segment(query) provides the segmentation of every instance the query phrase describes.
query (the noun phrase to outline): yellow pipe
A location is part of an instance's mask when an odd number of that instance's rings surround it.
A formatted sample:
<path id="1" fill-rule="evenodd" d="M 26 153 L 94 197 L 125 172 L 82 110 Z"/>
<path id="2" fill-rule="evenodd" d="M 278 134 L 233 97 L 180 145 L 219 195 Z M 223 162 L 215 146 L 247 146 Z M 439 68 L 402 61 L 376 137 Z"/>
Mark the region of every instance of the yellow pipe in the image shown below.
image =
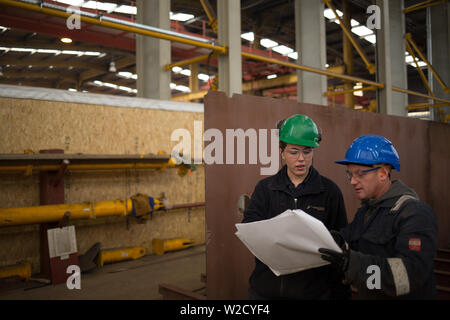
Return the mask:
<path id="1" fill-rule="evenodd" d="M 341 74 L 336 73 L 325 70 L 309 67 L 289 62 L 282 61 L 272 58 L 265 57 L 250 53 L 242 52 L 242 56 L 247 58 L 284 66 L 304 71 L 311 72 L 328 76 L 341 79 L 355 82 L 359 82 L 373 86 L 381 89 L 384 88 L 384 83 L 380 83 L 347 75 Z"/>
<path id="2" fill-rule="evenodd" d="M 165 252 L 181 250 L 186 248 L 191 247 L 195 244 L 192 240 L 185 238 L 168 239 L 166 240 L 160 239 L 156 239 L 156 238 L 152 240 L 152 247 L 153 253 L 159 255 L 163 255 Z"/>
<path id="3" fill-rule="evenodd" d="M 184 60 L 179 61 L 179 62 L 168 64 L 166 64 L 165 68 L 167 72 L 168 71 L 177 66 L 180 67 L 206 60 L 209 58 L 216 57 L 217 55 L 215 52 L 212 56 L 210 55 L 204 55 Z M 338 66 L 333 66 L 326 69 L 330 70 L 332 72 L 337 72 L 335 73 L 343 74 L 345 69 L 343 65 L 336 65 Z M 288 77 L 295 77 L 295 81 L 292 82 L 297 82 L 297 75 L 288 75 Z M 244 51 L 240 54 L 245 57 Z M 284 76 L 277 78 L 278 79 L 287 76 Z M 273 79 L 264 79 L 267 80 L 275 80 Z"/>
<path id="4" fill-rule="evenodd" d="M 422 70 L 418 64 L 418 60 L 413 51 L 408 41 L 405 42 L 407 51 L 409 52 L 413 59 L 417 70 L 427 90 L 430 95 L 434 96 L 434 95 L 424 74 Z"/>
<path id="5" fill-rule="evenodd" d="M 346 27 L 344 23 L 337 13 L 336 10 L 329 0 L 323 0 L 323 1 L 333 12 L 336 18 L 339 22 L 342 29 L 344 33 L 351 42 L 355 48 L 366 65 L 367 68 L 370 74 L 374 74 L 376 70 L 375 65 L 369 62 L 367 58 L 359 45 L 352 36 L 350 32 Z"/>
<path id="6" fill-rule="evenodd" d="M 133 199 L 120 199 L 112 201 L 92 202 L 87 202 L 79 204 L 67 204 L 49 205 L 0 209 L 0 226 L 10 226 L 60 221 L 66 212 L 70 212 L 70 219 L 74 220 L 83 219 L 93 219 L 97 217 L 116 216 L 126 216 L 132 214 L 142 218 L 146 218 L 149 212 L 141 212 L 142 208 L 145 203 L 141 202 L 136 202 L 138 208 L 134 208 L 137 212 L 133 214 Z M 153 198 L 153 206 L 148 203 L 149 210 L 155 211 L 165 208 L 165 204 L 162 200 Z M 137 196 L 131 197 L 138 201 L 149 201 L 148 196 L 141 194 L 138 200 Z"/>
<path id="7" fill-rule="evenodd" d="M 209 24 L 213 30 L 216 35 L 218 33 L 217 18 L 211 8 L 209 2 L 206 1 L 208 0 L 200 0 L 201 3 L 207 15 L 209 20 Z"/>
<path id="8" fill-rule="evenodd" d="M 403 11 L 405 14 L 418 10 L 426 8 L 432 6 L 438 5 L 446 2 L 448 0 L 444 0 L 433 2 L 432 1 L 434 0 L 430 0 L 426 1 L 416 4 L 404 9 Z"/>
<path id="9" fill-rule="evenodd" d="M 342 42 L 343 50 L 343 56 L 344 62 L 346 69 L 346 74 L 352 75 L 354 70 L 353 55 L 353 51 L 352 44 L 346 35 L 344 33 L 343 38 L 343 44 Z M 344 87 L 344 91 L 348 92 L 344 95 L 344 104 L 347 108 L 354 109 L 355 103 L 355 99 L 352 91 L 347 91 L 353 89 L 353 83 L 349 81 L 345 81 Z M 345 22 L 345 27 L 351 26 L 351 20 L 350 7 L 349 0 L 343 0 L 342 4 L 343 18 Z"/>
<path id="10" fill-rule="evenodd" d="M 167 167 L 172 168 L 177 166 L 172 159 L 167 163 L 162 163 L 158 164 L 152 163 L 134 163 L 112 164 L 68 164 L 66 170 L 71 171 L 78 171 L 101 170 L 110 170 L 119 169 L 123 170 L 128 169 L 163 169 Z M 9 166 L 0 166 L 0 172 L 9 172 L 22 171 L 30 173 L 32 171 L 58 171 L 61 166 L 59 165 L 31 165 Z"/>
<path id="11" fill-rule="evenodd" d="M 294 84 L 298 83 L 297 74 L 290 74 L 286 75 L 280 76 L 274 79 L 265 79 L 246 82 L 242 83 L 242 91 L 247 92 L 253 90 L 257 90 L 279 86 Z M 172 97 L 171 99 L 175 101 L 181 101 L 188 102 L 194 100 L 203 98 L 208 92 L 208 90 L 203 90 L 201 91 L 193 92 L 184 94 L 180 94 Z M 344 65 L 339 65 L 337 66 L 329 67 L 328 70 L 334 70 L 330 72 L 336 72 L 340 74 L 344 72 Z"/>
<path id="12" fill-rule="evenodd" d="M 367 87 L 354 89 L 348 90 L 332 91 L 328 91 L 323 94 L 326 96 L 333 96 L 341 94 L 352 93 L 358 91 L 363 91 L 376 90 L 376 87 L 374 86 L 369 86 Z"/>
<path id="13" fill-rule="evenodd" d="M 49 222 L 58 221 L 63 217 L 65 212 L 70 212 L 70 219 L 74 220 L 110 216 L 125 216 L 132 212 L 133 205 L 131 199 L 119 199 L 121 200 L 98 202 L 88 202 L 81 204 L 70 204 L 50 205 L 26 207 L 0 209 L 0 226 L 7 226 Z"/>
<path id="14" fill-rule="evenodd" d="M 412 46 L 419 56 L 427 65 L 435 77 L 438 82 L 446 93 L 450 93 L 450 89 L 441 79 L 438 74 L 433 67 L 429 62 L 424 56 L 415 43 L 412 38 L 411 33 L 406 33 L 405 38 L 410 45 Z"/>
<path id="15" fill-rule="evenodd" d="M 427 109 L 432 108 L 438 108 L 450 105 L 450 104 L 446 103 L 432 104 L 422 103 L 424 104 L 411 104 L 406 107 L 407 110 Z"/>
<path id="16" fill-rule="evenodd" d="M 16 265 L 8 266 L 0 268 L 0 279 L 18 276 L 19 277 L 25 280 L 29 280 L 31 276 L 31 265 L 28 261 L 23 263 L 17 264 Z"/>
<path id="17" fill-rule="evenodd" d="M 175 101 L 190 102 L 190 101 L 204 98 L 204 97 L 208 92 L 208 90 L 200 90 L 202 91 L 187 93 L 174 96 L 171 97 L 171 100 Z"/>
<path id="18" fill-rule="evenodd" d="M 168 71 L 177 66 L 180 67 L 203 61 L 208 59 L 208 57 L 214 57 L 217 55 L 215 54 L 211 55 L 205 55 L 199 56 L 192 58 L 180 61 L 175 63 L 168 64 L 167 63 L 165 67 L 166 71 Z"/>
<path id="19" fill-rule="evenodd" d="M 222 54 L 227 54 L 227 47 L 218 45 L 206 43 L 172 35 L 162 33 L 155 31 L 146 30 L 99 19 L 89 18 L 91 17 L 80 16 L 80 20 L 86 23 L 92 24 L 114 29 L 133 33 L 181 43 L 209 49 Z M 42 7 L 32 4 L 9 0 L 0 0 L 0 4 L 16 7 L 23 9 L 42 13 L 67 19 L 73 14 L 53 9 Z"/>
<path id="20" fill-rule="evenodd" d="M 143 257 L 146 253 L 146 249 L 143 247 L 128 247 L 130 248 L 108 249 L 102 249 L 99 253 L 97 259 L 97 265 L 102 268 L 105 263 L 110 263 L 129 260 L 134 260 Z"/>
<path id="21" fill-rule="evenodd" d="M 446 103 L 450 103 L 450 100 L 445 99 L 433 96 L 428 95 L 413 91 L 396 87 L 393 86 L 392 89 L 394 91 L 403 93 L 416 96 L 422 97 L 427 99 L 431 99 L 435 101 L 438 101 Z"/>

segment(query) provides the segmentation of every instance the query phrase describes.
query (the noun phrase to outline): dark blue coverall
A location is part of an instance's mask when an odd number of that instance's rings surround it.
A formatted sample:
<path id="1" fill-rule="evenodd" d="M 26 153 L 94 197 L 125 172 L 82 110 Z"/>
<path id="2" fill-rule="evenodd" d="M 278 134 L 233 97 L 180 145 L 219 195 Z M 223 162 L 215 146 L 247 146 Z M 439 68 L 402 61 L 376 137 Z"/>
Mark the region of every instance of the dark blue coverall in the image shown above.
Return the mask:
<path id="1" fill-rule="evenodd" d="M 397 179 L 386 193 L 379 198 L 363 201 L 352 222 L 340 231 L 352 250 L 350 255 L 349 266 L 345 274 L 346 282 L 351 284 L 358 289 L 357 299 L 390 299 L 394 298 L 415 299 L 434 299 L 436 295 L 436 286 L 433 271 L 437 237 L 437 220 L 433 211 L 430 207 L 419 200 L 415 192 Z M 379 267 L 380 289 L 376 289 L 376 270 L 372 266 Z"/>

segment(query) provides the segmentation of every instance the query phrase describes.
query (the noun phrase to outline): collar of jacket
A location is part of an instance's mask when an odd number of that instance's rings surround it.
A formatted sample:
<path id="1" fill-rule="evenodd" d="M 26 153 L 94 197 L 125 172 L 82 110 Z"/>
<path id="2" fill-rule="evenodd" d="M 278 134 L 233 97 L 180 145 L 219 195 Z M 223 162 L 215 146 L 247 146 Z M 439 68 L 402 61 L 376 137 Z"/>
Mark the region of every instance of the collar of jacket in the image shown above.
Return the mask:
<path id="1" fill-rule="evenodd" d="M 377 199 L 373 199 L 363 200 L 361 204 L 370 207 L 386 207 L 390 208 L 394 206 L 396 202 L 401 196 L 406 195 L 411 195 L 418 199 L 418 197 L 415 191 L 407 186 L 400 180 L 393 181 L 391 186 L 381 197 Z"/>
<path id="2" fill-rule="evenodd" d="M 302 187 L 301 195 L 315 194 L 322 193 L 325 189 L 321 177 L 317 170 L 311 165 L 308 175 L 305 180 L 301 183 Z M 287 167 L 285 164 L 274 177 L 269 185 L 269 189 L 282 191 L 290 193 L 285 177 L 287 177 Z"/>

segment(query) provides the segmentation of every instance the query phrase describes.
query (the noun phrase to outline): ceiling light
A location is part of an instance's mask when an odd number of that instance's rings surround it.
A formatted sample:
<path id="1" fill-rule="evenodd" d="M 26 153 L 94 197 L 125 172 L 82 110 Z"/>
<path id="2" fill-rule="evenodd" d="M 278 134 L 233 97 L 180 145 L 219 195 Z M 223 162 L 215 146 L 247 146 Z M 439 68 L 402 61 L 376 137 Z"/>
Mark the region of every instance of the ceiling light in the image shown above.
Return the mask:
<path id="1" fill-rule="evenodd" d="M 326 18 L 331 20 L 336 19 L 336 17 L 334 13 L 331 9 L 328 8 L 324 10 L 324 15 Z M 336 10 L 337 14 L 341 17 L 343 16 L 343 14 L 340 10 Z"/>
<path id="2" fill-rule="evenodd" d="M 287 55 L 288 54 L 294 52 L 294 50 L 286 46 L 282 45 L 274 47 L 273 46 L 272 50 L 279 53 L 283 55 Z"/>
<path id="3" fill-rule="evenodd" d="M 352 88 L 356 90 L 358 89 L 362 89 L 363 88 L 363 84 L 360 82 L 359 82 Z M 355 91 L 354 90 L 353 95 L 358 96 L 363 96 L 363 91 L 357 90 L 359 91 Z"/>
<path id="4" fill-rule="evenodd" d="M 124 71 L 120 71 L 122 72 L 118 72 L 117 75 L 124 78 L 129 79 L 137 79 L 137 74 L 134 74 L 130 72 Z"/>
<path id="5" fill-rule="evenodd" d="M 181 67 L 176 66 L 172 68 L 172 71 L 176 73 L 178 73 L 183 70 Z"/>
<path id="6" fill-rule="evenodd" d="M 375 34 L 374 34 L 364 37 L 364 39 L 373 44 L 377 43 L 376 42 L 376 38 Z"/>
<path id="7" fill-rule="evenodd" d="M 40 53 L 54 54 L 61 53 L 61 51 L 60 50 L 48 49 L 37 49 L 37 52 Z"/>
<path id="8" fill-rule="evenodd" d="M 67 37 L 64 37 L 60 39 L 60 41 L 67 44 L 72 43 L 72 39 Z"/>
<path id="9" fill-rule="evenodd" d="M 175 90 L 176 90 L 187 93 L 192 91 L 190 89 L 190 88 L 186 86 L 180 85 L 176 85 Z"/>
<path id="10" fill-rule="evenodd" d="M 262 39 L 261 38 L 260 44 L 265 47 L 268 48 L 270 48 L 278 46 L 278 43 L 270 39 L 266 38 Z"/>
<path id="11" fill-rule="evenodd" d="M 116 66 L 114 61 L 111 61 L 109 67 L 109 72 L 113 72 L 113 73 L 117 72 Z"/>
<path id="12" fill-rule="evenodd" d="M 419 61 L 417 62 L 419 67 L 423 67 L 428 65 L 426 63 L 422 61 Z M 416 64 L 412 65 L 415 66 L 415 65 Z"/>
<path id="13" fill-rule="evenodd" d="M 28 48 L 11 48 L 10 47 L 11 51 L 20 52 L 29 52 L 33 53 L 36 52 L 36 49 Z"/>
<path id="14" fill-rule="evenodd" d="M 84 0 L 55 0 L 58 2 L 66 4 L 72 6 L 81 6 L 79 5 L 83 4 Z"/>
<path id="15" fill-rule="evenodd" d="M 265 78 L 269 79 L 272 79 L 277 78 L 277 75 L 275 74 L 270 74 L 272 75 L 269 75 Z"/>
<path id="16" fill-rule="evenodd" d="M 87 51 L 83 53 L 85 54 L 83 55 L 94 56 L 99 56 L 102 54 L 99 52 Z"/>
<path id="17" fill-rule="evenodd" d="M 118 87 L 119 86 L 111 83 L 105 82 L 104 83 L 103 81 L 102 86 L 111 87 L 109 88 L 117 89 Z"/>
<path id="18" fill-rule="evenodd" d="M 362 37 L 373 34 L 373 31 L 365 26 L 361 26 L 363 25 L 359 26 L 358 26 L 351 29 L 352 32 L 361 37 Z"/>
<path id="19" fill-rule="evenodd" d="M 102 2 L 94 1 L 88 1 L 81 6 L 84 8 L 100 10 L 104 11 L 111 12 L 117 7 L 117 4 L 115 3 Z"/>
<path id="20" fill-rule="evenodd" d="M 129 92 L 132 92 L 133 89 L 129 87 L 123 86 L 118 86 L 118 89 L 121 90 Z"/>
<path id="21" fill-rule="evenodd" d="M 413 118 L 426 118 L 430 116 L 430 111 L 420 111 L 422 112 L 418 111 L 420 112 L 408 112 L 407 116 Z"/>
<path id="22" fill-rule="evenodd" d="M 179 22 L 184 22 L 191 19 L 195 17 L 195 16 L 191 14 L 181 13 L 175 13 L 170 12 L 170 19 L 172 20 L 181 21 Z"/>
<path id="23" fill-rule="evenodd" d="M 298 52 L 291 52 L 293 53 L 289 53 L 288 56 L 289 57 L 294 60 L 298 60 Z"/>
<path id="24" fill-rule="evenodd" d="M 405 61 L 406 63 L 410 63 L 414 62 L 414 58 L 411 56 L 409 55 L 405 57 Z"/>
<path id="25" fill-rule="evenodd" d="M 64 54 L 77 55 L 79 55 L 83 53 L 79 51 L 69 50 L 64 50 L 60 53 Z"/>
<path id="26" fill-rule="evenodd" d="M 182 75 L 189 76 L 191 75 L 191 71 L 188 69 L 184 69 L 180 72 Z"/>
<path id="27" fill-rule="evenodd" d="M 351 19 L 351 27 L 354 27 L 359 25 L 359 22 L 353 19 Z"/>
<path id="28" fill-rule="evenodd" d="M 114 9 L 114 12 L 126 14 L 136 15 L 137 13 L 137 8 L 132 6 L 126 5 L 122 5 Z"/>
<path id="29" fill-rule="evenodd" d="M 198 75 L 198 79 L 202 80 L 202 81 L 206 82 L 208 81 L 210 77 L 206 74 L 202 73 L 199 73 Z"/>
<path id="30" fill-rule="evenodd" d="M 241 38 L 245 39 L 246 40 L 252 42 L 254 41 L 254 33 L 252 32 L 246 32 L 248 33 L 241 34 Z"/>

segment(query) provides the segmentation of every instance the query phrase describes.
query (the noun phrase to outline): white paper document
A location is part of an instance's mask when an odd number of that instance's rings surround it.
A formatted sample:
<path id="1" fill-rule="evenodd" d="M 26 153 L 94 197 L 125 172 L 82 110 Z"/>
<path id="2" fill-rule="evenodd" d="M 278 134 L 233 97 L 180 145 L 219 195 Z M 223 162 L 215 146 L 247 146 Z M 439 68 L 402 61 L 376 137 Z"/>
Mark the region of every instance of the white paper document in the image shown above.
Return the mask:
<path id="1" fill-rule="evenodd" d="M 256 257 L 269 267 L 277 276 L 296 272 L 325 265 L 329 263 L 325 261 L 320 257 L 319 248 L 326 248 L 342 252 L 327 229 L 322 222 L 301 210 L 288 210 L 283 213 L 271 219 L 248 223 L 244 223 L 236 224 L 237 230 L 236 235 Z"/>

